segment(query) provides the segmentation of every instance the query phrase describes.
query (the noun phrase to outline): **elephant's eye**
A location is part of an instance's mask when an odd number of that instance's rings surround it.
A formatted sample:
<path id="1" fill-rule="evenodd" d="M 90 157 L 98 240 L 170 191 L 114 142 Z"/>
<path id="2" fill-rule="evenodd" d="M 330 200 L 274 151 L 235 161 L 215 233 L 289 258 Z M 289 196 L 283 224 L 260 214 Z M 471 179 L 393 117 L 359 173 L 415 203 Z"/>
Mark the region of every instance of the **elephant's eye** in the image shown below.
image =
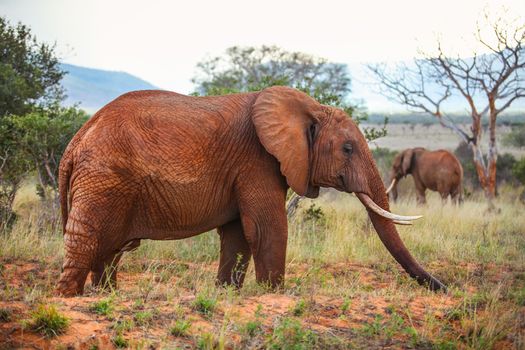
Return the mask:
<path id="1" fill-rule="evenodd" d="M 353 151 L 353 147 L 351 143 L 349 142 L 348 142 L 343 145 L 343 152 L 348 156 L 350 156 L 351 155 Z"/>

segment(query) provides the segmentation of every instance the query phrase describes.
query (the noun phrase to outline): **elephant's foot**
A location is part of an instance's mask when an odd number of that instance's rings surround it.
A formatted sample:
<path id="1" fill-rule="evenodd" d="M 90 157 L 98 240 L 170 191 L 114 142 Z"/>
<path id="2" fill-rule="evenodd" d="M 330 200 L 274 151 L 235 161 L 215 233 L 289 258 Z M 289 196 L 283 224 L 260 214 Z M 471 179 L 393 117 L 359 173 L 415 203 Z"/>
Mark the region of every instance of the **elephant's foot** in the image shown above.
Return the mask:
<path id="1" fill-rule="evenodd" d="M 84 268 L 73 268 L 69 267 L 65 268 L 61 275 L 57 286 L 54 293 L 58 296 L 69 297 L 80 295 L 83 293 L 84 286 L 89 270 Z"/>

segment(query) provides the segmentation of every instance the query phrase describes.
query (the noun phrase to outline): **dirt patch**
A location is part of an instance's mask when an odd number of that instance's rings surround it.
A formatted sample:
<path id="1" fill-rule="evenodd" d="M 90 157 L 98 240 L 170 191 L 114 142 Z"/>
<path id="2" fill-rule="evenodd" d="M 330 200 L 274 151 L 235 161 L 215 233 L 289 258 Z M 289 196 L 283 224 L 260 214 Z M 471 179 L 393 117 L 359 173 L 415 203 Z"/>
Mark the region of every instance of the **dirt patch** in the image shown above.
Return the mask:
<path id="1" fill-rule="evenodd" d="M 216 292 L 217 304 L 213 312 L 206 314 L 193 307 L 198 291 L 180 286 L 180 282 L 199 269 L 210 270 L 210 265 L 188 264 L 182 275 L 178 272 L 153 271 L 121 272 L 119 276 L 119 289 L 113 294 L 93 289 L 88 285 L 84 296 L 71 298 L 52 297 L 53 281 L 49 276 L 58 276 L 58 271 L 49 271 L 45 264 L 35 262 L 11 261 L 3 264 L 0 279 L 4 300 L 0 301 L 0 310 L 6 310 L 10 316 L 0 322 L 0 343 L 9 348 L 53 349 L 60 347 L 71 349 L 115 349 L 116 336 L 120 336 L 130 348 L 147 347 L 151 348 L 172 347 L 194 348 L 200 342 L 225 342 L 226 347 L 261 347 L 284 317 L 297 319 L 304 327 L 324 336 L 337 337 L 343 341 L 356 346 L 404 348 L 418 335 L 429 333 L 429 317 L 438 323 L 438 328 L 447 325 L 450 339 L 461 337 L 463 330 L 456 320 L 449 317 L 450 310 L 460 309 L 464 297 L 453 293 L 431 293 L 423 289 L 407 288 L 392 289 L 396 282 L 391 271 L 380 272 L 373 267 L 350 263 L 327 264 L 322 266 L 322 272 L 331 278 L 331 283 L 337 283 L 339 278 L 350 278 L 364 289 L 356 289 L 349 297 L 335 296 L 329 285 L 309 286 L 314 292 L 301 294 L 293 287 L 277 292 L 262 292 L 243 297 L 231 292 Z M 25 329 L 23 324 L 39 304 L 54 305 L 60 313 L 69 319 L 69 326 L 63 334 L 51 339 Z M 480 278 L 490 284 L 505 280 L 512 281 L 512 270 L 493 265 L 466 264 L 462 267 L 472 279 L 472 289 L 477 292 L 479 285 L 475 282 Z M 311 273 L 307 264 L 296 264 L 290 268 L 289 278 L 302 278 Z M 246 325 L 258 321 L 260 331 L 259 340 L 248 342 L 246 338 L 252 336 Z M 93 312 L 93 305 L 107 299 L 112 306 L 106 314 Z M 172 335 L 171 330 L 178 321 L 191 324 L 183 335 Z M 137 292 L 137 286 L 145 281 L 152 281 L 152 292 Z M 27 297 L 36 284 L 41 286 L 41 297 Z M 497 344 L 503 348 L 514 343 L 502 338 Z M 523 310 L 520 317 L 525 318 Z"/>

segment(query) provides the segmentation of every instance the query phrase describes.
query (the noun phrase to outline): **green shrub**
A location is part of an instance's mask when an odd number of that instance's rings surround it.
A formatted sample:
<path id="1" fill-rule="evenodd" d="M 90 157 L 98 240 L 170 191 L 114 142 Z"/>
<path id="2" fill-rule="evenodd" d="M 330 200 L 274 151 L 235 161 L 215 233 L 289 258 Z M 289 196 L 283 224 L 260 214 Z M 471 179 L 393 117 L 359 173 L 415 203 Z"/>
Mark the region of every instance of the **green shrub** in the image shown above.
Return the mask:
<path id="1" fill-rule="evenodd" d="M 154 317 L 154 316 L 153 312 L 149 311 L 139 311 L 135 313 L 134 318 L 135 320 L 138 325 L 143 326 L 150 324 Z"/>
<path id="2" fill-rule="evenodd" d="M 183 320 L 177 320 L 174 325 L 170 328 L 170 334 L 171 334 L 178 337 L 182 337 L 187 335 L 187 330 L 191 327 L 191 323 L 189 321 Z"/>
<path id="3" fill-rule="evenodd" d="M 294 316 L 302 316 L 305 312 L 307 308 L 307 304 L 305 300 L 301 299 L 295 305 L 292 310 L 292 312 Z"/>
<path id="4" fill-rule="evenodd" d="M 304 329 L 299 321 L 291 318 L 283 318 L 274 329 L 273 333 L 267 342 L 267 348 L 272 349 L 281 349 L 285 350 L 290 349 L 314 349 L 319 339 L 318 335 L 310 330 Z"/>
<path id="5" fill-rule="evenodd" d="M 193 308 L 197 311 L 206 316 L 210 315 L 214 312 L 217 302 L 216 298 L 209 297 L 204 295 L 205 294 L 200 294 L 196 296 L 196 298 L 193 303 Z"/>
<path id="6" fill-rule="evenodd" d="M 466 143 L 462 142 L 458 146 L 454 151 L 454 153 L 459 160 L 463 168 L 465 183 L 474 188 L 480 188 L 480 185 L 476 169 L 472 157 L 472 152 L 470 148 Z M 496 180 L 498 185 L 505 183 L 514 183 L 517 179 L 514 173 L 514 166 L 516 163 L 516 159 L 511 153 L 499 154 L 496 166 L 497 176 Z"/>
<path id="7" fill-rule="evenodd" d="M 322 209 L 323 208 L 317 207 L 315 203 L 312 203 L 308 209 L 304 210 L 304 212 L 303 217 L 305 221 L 311 221 L 315 222 L 320 221 L 324 219 L 325 215 Z"/>
<path id="8" fill-rule="evenodd" d="M 381 174 L 384 179 L 388 179 L 390 169 L 392 165 L 394 157 L 397 155 L 398 151 L 391 150 L 388 148 L 384 148 L 378 147 L 372 150 L 372 155 Z"/>
<path id="9" fill-rule="evenodd" d="M 262 325 L 260 321 L 258 320 L 252 320 L 254 321 L 249 321 L 244 325 L 241 332 L 249 337 L 253 337 L 258 334 L 262 332 Z"/>
<path id="10" fill-rule="evenodd" d="M 33 312 L 31 316 L 31 320 L 25 325 L 30 329 L 36 331 L 40 333 L 46 337 L 53 337 L 64 333 L 69 325 L 69 319 L 58 312 L 55 306 L 51 305 L 47 306 L 41 305 Z"/>
<path id="11" fill-rule="evenodd" d="M 112 299 L 104 299 L 93 303 L 90 307 L 90 311 L 91 311 L 97 314 L 105 316 L 110 316 L 114 309 L 113 303 Z"/>
<path id="12" fill-rule="evenodd" d="M 0 322 L 8 322 L 11 320 L 12 312 L 10 309 L 0 308 Z"/>
<path id="13" fill-rule="evenodd" d="M 112 342 L 115 346 L 117 348 L 127 348 L 129 344 L 127 340 L 124 338 L 122 334 L 117 334 L 116 336 L 112 338 Z"/>
<path id="14" fill-rule="evenodd" d="M 517 161 L 513 164 L 512 171 L 513 176 L 522 184 L 525 184 L 525 157 L 524 157 Z"/>
<path id="15" fill-rule="evenodd" d="M 502 140 L 504 145 L 509 146 L 521 148 L 525 147 L 525 125 L 521 125 L 519 126 L 514 126 L 511 131 L 511 132 L 504 136 Z"/>
<path id="16" fill-rule="evenodd" d="M 117 321 L 113 323 L 112 328 L 119 334 L 126 331 L 131 331 L 135 326 L 133 320 L 129 319 L 124 319 L 122 320 L 117 320 Z"/>

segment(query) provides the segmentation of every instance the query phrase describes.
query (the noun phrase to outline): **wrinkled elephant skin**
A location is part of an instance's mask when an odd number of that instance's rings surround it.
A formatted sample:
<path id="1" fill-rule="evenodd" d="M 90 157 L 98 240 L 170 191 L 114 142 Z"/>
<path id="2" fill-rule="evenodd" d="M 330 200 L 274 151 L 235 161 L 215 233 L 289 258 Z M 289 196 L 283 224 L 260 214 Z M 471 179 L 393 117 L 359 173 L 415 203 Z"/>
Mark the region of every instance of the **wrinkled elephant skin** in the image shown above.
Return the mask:
<path id="1" fill-rule="evenodd" d="M 71 141 L 61 161 L 59 178 L 65 242 L 65 258 L 57 292 L 66 296 L 81 294 L 87 275 L 91 271 L 93 284 L 116 283 L 118 262 L 123 252 L 137 247 L 142 239 L 162 240 L 187 238 L 217 228 L 221 243 L 218 283 L 242 286 L 247 265 L 253 255 L 257 281 L 275 286 L 283 283 L 287 241 L 286 192 L 290 186 L 297 194 L 315 198 L 321 187 L 329 187 L 370 198 L 383 209 L 389 210 L 387 195 L 365 139 L 355 124 L 342 110 L 322 105 L 302 92 L 287 87 L 272 87 L 259 92 L 211 97 L 192 97 L 165 91 L 139 91 L 125 94 L 104 107 L 85 124 Z M 387 249 L 411 276 L 433 289 L 445 288 L 440 282 L 425 271 L 413 258 L 403 244 L 392 221 L 379 215 L 367 208 L 373 224 Z"/>

